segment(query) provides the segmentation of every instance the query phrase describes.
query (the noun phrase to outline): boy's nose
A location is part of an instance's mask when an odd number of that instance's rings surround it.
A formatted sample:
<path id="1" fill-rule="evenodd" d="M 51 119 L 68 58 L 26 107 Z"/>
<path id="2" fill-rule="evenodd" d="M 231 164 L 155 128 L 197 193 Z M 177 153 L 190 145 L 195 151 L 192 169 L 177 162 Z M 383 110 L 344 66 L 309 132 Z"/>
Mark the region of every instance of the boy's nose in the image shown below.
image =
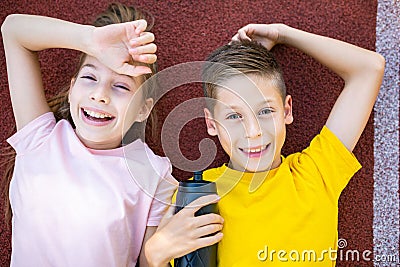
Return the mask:
<path id="1" fill-rule="evenodd" d="M 254 118 L 246 122 L 244 126 L 245 126 L 246 138 L 253 138 L 258 137 L 262 135 L 262 131 L 261 126 L 259 122 L 256 118 Z"/>
<path id="2" fill-rule="evenodd" d="M 90 96 L 91 100 L 105 104 L 106 104 L 110 103 L 110 99 L 107 88 L 104 86 L 98 86 L 91 92 Z"/>

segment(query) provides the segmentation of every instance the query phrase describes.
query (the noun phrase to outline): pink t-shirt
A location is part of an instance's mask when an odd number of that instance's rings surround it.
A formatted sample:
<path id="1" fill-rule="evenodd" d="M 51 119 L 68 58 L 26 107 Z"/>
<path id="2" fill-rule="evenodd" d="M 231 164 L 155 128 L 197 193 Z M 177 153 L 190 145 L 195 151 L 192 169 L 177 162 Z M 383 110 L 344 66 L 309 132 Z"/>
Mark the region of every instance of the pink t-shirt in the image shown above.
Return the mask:
<path id="1" fill-rule="evenodd" d="M 120 148 L 108 150 L 95 150 L 85 147 L 79 140 L 70 124 L 64 120 L 56 123 L 53 113 L 46 113 L 31 122 L 7 140 L 17 152 L 14 174 L 10 187 L 10 199 L 13 212 L 12 229 L 12 249 L 11 266 L 36 266 L 40 267 L 51 266 L 95 267 L 104 266 L 135 266 L 141 247 L 146 226 L 157 226 L 165 211 L 177 186 L 177 182 L 171 175 L 171 165 L 168 159 L 155 155 L 146 144 L 139 140 Z"/>

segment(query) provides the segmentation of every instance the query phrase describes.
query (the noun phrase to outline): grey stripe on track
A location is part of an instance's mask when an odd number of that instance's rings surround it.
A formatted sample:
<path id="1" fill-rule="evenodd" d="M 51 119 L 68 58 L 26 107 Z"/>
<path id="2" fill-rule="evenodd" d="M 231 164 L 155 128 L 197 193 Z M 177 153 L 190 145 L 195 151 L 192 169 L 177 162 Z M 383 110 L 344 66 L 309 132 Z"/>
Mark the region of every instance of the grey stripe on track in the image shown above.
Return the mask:
<path id="1" fill-rule="evenodd" d="M 374 266 L 399 266 L 400 259 L 399 250 L 399 234 L 400 227 L 399 222 L 400 218 L 399 213 L 400 208 L 399 201 L 399 88 L 400 84 L 399 80 L 400 36 L 400 1 L 394 0 L 378 0 L 377 24 L 376 29 L 376 51 L 385 57 L 386 61 L 386 67 L 384 80 L 374 110 L 374 195 L 373 199 L 374 211 L 373 229 L 374 239 L 374 253 L 375 261 Z"/>

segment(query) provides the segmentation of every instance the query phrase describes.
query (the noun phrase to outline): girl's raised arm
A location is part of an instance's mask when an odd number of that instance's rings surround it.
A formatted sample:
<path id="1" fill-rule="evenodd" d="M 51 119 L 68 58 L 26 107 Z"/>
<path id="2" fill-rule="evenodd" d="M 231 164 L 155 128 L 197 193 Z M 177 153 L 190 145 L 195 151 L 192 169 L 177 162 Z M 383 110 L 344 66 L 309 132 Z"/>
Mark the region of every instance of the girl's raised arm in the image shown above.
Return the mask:
<path id="1" fill-rule="evenodd" d="M 7 17 L 1 28 L 2 33 L 7 65 L 8 79 L 13 110 L 18 131 L 28 123 L 46 112 L 50 111 L 45 98 L 37 52 L 49 48 L 65 48 L 78 50 L 97 58 L 107 66 L 118 73 L 136 76 L 149 72 L 149 68 L 142 66 L 132 66 L 132 59 L 150 64 L 156 60 L 154 53 L 157 47 L 153 44 L 154 36 L 150 33 L 143 33 L 147 25 L 145 20 L 109 25 L 97 28 L 93 26 L 83 25 L 47 17 L 15 14 Z M 139 45 L 141 49 L 132 49 Z"/>
<path id="2" fill-rule="evenodd" d="M 37 52 L 49 48 L 69 48 L 81 50 L 83 51 L 88 38 L 93 27 L 80 25 L 67 22 L 51 18 L 27 15 L 11 15 L 6 18 L 1 28 L 2 32 L 7 65 L 8 79 L 9 87 L 15 120 L 18 130 L 22 128 L 31 121 L 50 110 L 45 98 Z"/>

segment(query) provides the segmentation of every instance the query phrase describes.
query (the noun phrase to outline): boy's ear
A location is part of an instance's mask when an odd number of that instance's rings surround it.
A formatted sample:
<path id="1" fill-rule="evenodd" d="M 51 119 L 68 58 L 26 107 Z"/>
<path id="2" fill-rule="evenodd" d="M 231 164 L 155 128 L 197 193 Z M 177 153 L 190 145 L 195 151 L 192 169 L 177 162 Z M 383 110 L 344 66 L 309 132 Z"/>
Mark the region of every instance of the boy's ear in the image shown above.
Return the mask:
<path id="1" fill-rule="evenodd" d="M 216 136 L 218 133 L 215 120 L 214 120 L 210 111 L 206 108 L 204 108 L 205 122 L 206 122 L 207 130 L 208 134 L 212 136 Z"/>
<path id="2" fill-rule="evenodd" d="M 138 122 L 142 122 L 147 119 L 151 111 L 153 104 L 154 101 L 153 98 L 147 98 L 145 101 L 145 102 L 142 107 L 139 111 L 136 121 Z"/>
<path id="3" fill-rule="evenodd" d="M 292 123 L 294 118 L 293 119 L 292 106 L 292 97 L 289 95 L 287 95 L 285 99 L 284 106 L 285 117 L 284 118 L 285 124 L 290 124 Z"/>

